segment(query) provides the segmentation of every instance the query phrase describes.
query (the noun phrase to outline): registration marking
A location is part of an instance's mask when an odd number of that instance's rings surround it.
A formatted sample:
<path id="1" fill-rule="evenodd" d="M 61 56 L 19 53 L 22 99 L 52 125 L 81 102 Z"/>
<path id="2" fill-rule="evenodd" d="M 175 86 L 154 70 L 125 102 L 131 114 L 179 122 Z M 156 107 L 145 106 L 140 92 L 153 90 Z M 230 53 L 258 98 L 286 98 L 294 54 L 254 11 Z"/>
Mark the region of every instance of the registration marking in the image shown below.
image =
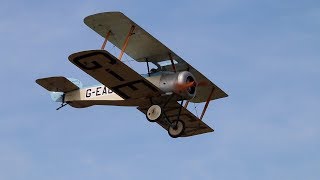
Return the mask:
<path id="1" fill-rule="evenodd" d="M 101 96 L 105 96 L 108 95 L 113 94 L 113 91 L 105 86 L 97 86 L 95 87 L 87 88 L 86 91 L 86 98 L 92 98 Z"/>

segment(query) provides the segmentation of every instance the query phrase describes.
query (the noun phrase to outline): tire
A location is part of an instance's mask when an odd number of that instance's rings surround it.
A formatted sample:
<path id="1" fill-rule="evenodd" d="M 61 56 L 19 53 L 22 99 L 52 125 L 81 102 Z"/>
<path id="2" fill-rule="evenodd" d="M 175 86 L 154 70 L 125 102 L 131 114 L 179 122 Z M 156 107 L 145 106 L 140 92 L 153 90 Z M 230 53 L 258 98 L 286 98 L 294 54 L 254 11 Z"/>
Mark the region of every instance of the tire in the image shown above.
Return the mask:
<path id="1" fill-rule="evenodd" d="M 185 125 L 183 121 L 179 120 L 177 121 L 173 121 L 173 123 L 171 124 L 176 125 L 176 127 L 170 126 L 168 130 L 168 135 L 169 133 L 170 137 L 175 138 L 180 137 L 183 133 L 185 129 Z"/>
<path id="2" fill-rule="evenodd" d="M 147 120 L 151 122 L 156 122 L 160 119 L 162 118 L 162 108 L 158 105 L 153 105 L 150 107 L 149 108 L 146 114 L 146 116 Z"/>

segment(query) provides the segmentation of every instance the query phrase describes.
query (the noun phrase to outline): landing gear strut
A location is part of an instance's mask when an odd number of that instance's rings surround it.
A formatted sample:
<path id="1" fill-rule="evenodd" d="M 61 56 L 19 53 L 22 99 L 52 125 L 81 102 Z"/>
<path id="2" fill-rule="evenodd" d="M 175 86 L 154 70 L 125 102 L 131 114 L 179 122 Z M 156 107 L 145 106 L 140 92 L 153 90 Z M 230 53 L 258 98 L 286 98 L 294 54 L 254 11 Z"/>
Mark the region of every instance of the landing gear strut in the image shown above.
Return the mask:
<path id="1" fill-rule="evenodd" d="M 147 120 L 150 122 L 156 122 L 161 119 L 164 118 L 165 122 L 167 122 L 168 125 L 169 123 L 168 133 L 170 137 L 175 138 L 180 137 L 183 133 L 185 129 L 185 125 L 183 121 L 181 119 L 180 121 L 180 116 L 182 108 L 183 100 L 181 101 L 180 108 L 179 110 L 177 119 L 173 121 L 171 121 L 164 110 L 166 106 L 170 101 L 174 95 L 171 95 L 165 103 L 161 106 L 157 105 L 153 105 L 148 108 L 146 115 Z M 152 102 L 152 98 L 151 100 L 151 104 L 153 104 Z"/>

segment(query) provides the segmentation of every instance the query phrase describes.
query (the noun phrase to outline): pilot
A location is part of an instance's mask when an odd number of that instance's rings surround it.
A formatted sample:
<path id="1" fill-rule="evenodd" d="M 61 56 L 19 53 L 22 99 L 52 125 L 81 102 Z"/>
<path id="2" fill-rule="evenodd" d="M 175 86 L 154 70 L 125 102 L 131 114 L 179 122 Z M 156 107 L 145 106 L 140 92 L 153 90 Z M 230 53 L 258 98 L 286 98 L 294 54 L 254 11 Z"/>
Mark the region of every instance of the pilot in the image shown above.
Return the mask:
<path id="1" fill-rule="evenodd" d="M 158 70 L 154 68 L 153 67 L 150 71 L 151 74 L 158 72 Z"/>

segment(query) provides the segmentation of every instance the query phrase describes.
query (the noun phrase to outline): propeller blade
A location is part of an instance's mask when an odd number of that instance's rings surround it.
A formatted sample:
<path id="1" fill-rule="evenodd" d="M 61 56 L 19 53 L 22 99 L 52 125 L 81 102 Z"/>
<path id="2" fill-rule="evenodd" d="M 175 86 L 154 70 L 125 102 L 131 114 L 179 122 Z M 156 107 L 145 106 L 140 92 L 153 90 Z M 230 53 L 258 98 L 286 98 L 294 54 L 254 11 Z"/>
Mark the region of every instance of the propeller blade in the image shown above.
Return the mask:
<path id="1" fill-rule="evenodd" d="M 176 84 L 176 88 L 179 90 L 184 90 L 189 88 L 193 86 L 197 87 L 201 87 L 208 86 L 208 83 L 206 81 L 202 81 L 198 83 L 194 81 L 190 82 L 181 84 Z"/>
<path id="2" fill-rule="evenodd" d="M 184 90 L 190 88 L 190 87 L 195 86 L 195 82 L 193 81 L 191 82 L 190 82 L 182 84 L 176 84 L 176 88 L 179 90 Z"/>

